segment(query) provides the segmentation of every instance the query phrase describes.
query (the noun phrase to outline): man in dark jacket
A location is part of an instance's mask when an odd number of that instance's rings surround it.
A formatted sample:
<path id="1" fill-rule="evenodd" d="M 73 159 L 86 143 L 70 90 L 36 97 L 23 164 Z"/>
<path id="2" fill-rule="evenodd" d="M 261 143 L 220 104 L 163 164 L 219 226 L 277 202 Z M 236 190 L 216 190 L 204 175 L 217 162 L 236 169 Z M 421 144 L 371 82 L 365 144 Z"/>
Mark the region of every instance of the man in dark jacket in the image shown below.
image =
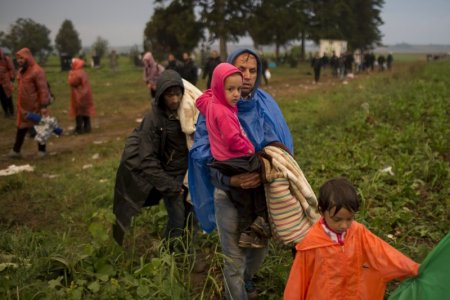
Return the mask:
<path id="1" fill-rule="evenodd" d="M 322 59 L 319 54 L 318 52 L 317 52 L 314 57 L 311 61 L 311 67 L 313 68 L 314 74 L 314 83 L 318 83 L 319 82 L 322 65 Z"/>
<path id="2" fill-rule="evenodd" d="M 182 68 L 183 64 L 178 60 L 176 58 L 174 54 L 173 53 L 169 53 L 168 56 L 166 70 L 170 69 L 175 71 L 179 73 L 181 73 Z"/>
<path id="3" fill-rule="evenodd" d="M 216 66 L 220 64 L 221 62 L 221 58 L 220 58 L 218 53 L 216 50 L 212 50 L 210 54 L 210 56 L 204 67 L 204 70 L 202 78 L 205 79 L 207 75 L 208 76 L 207 81 L 207 86 L 206 84 L 207 89 L 209 89 L 211 85 L 211 81 L 213 72 Z"/>
<path id="4" fill-rule="evenodd" d="M 389 71 L 392 70 L 393 56 L 391 51 L 387 56 L 386 60 L 387 68 Z"/>
<path id="5" fill-rule="evenodd" d="M 194 85 L 196 85 L 198 79 L 197 68 L 189 53 L 188 52 L 184 52 L 182 56 L 183 60 L 183 64 L 180 73 L 181 76 L 188 81 Z"/>
<path id="6" fill-rule="evenodd" d="M 117 220 L 113 228 L 114 237 L 119 244 L 123 243 L 124 232 L 129 226 L 133 218 L 143 206 L 157 205 L 162 197 L 169 216 L 164 235 L 168 239 L 181 236 L 183 232 L 190 207 L 186 201 L 187 189 L 183 184 L 188 165 L 188 151 L 185 134 L 182 132 L 177 110 L 180 105 L 184 90 L 182 79 L 178 73 L 172 70 L 165 70 L 159 77 L 156 84 L 157 87 L 152 111 L 146 115 L 140 125 L 128 136 L 117 173 L 116 179 L 113 210 Z"/>
<path id="7" fill-rule="evenodd" d="M 331 58 L 329 63 L 331 68 L 333 77 L 336 78 L 337 78 L 338 74 L 339 63 L 339 59 L 336 54 L 333 50 Z"/>

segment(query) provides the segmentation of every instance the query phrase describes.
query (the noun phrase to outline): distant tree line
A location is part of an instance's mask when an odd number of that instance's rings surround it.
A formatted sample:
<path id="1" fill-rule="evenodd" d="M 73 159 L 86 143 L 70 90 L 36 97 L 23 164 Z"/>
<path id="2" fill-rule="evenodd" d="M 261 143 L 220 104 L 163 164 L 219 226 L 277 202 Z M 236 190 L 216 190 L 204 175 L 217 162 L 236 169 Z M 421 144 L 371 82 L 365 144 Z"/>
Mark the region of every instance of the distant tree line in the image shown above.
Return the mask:
<path id="1" fill-rule="evenodd" d="M 7 48 L 14 53 L 22 48 L 26 47 L 30 49 L 31 52 L 39 57 L 44 56 L 56 49 L 59 54 L 63 54 L 69 57 L 73 57 L 80 54 L 82 47 L 81 41 L 78 33 L 75 29 L 73 23 L 69 20 L 64 20 L 55 38 L 55 44 L 54 49 L 51 45 L 51 42 L 49 37 L 50 31 L 46 26 L 35 22 L 34 20 L 30 19 L 18 18 L 15 23 L 10 26 L 9 32 L 0 31 L 0 46 Z M 106 53 L 108 46 L 108 42 L 100 37 L 99 36 L 90 48 L 101 56 L 102 56 Z"/>
<path id="2" fill-rule="evenodd" d="M 266 45 L 275 45 L 277 59 L 281 48 L 287 46 L 295 41 L 301 41 L 302 56 L 304 56 L 305 40 L 311 40 L 318 43 L 320 39 L 335 39 L 346 40 L 350 50 L 358 49 L 367 49 L 380 44 L 382 36 L 379 28 L 383 23 L 380 15 L 385 0 L 231 0 L 154 0 L 157 6 L 151 19 L 146 25 L 144 36 L 144 48 L 152 50 L 156 55 L 171 52 L 175 53 L 192 50 L 199 44 L 201 40 L 212 41 L 218 40 L 221 54 L 227 55 L 226 41 L 238 41 L 240 37 L 248 35 L 252 38 L 255 47 Z"/>
<path id="3" fill-rule="evenodd" d="M 169 51 L 179 56 L 182 52 L 192 52 L 201 42 L 211 43 L 218 40 L 222 57 L 227 55 L 226 43 L 231 41 L 235 42 L 246 35 L 250 36 L 255 47 L 272 45 L 276 48 L 275 58 L 279 57 L 280 49 L 297 41 L 301 42 L 300 56 L 305 57 L 305 40 L 311 40 L 318 43 L 320 39 L 338 39 L 347 41 L 349 49 L 367 49 L 379 44 L 382 36 L 379 28 L 383 23 L 380 14 L 385 0 L 185 0 L 154 0 L 156 6 L 150 20 L 144 25 L 143 49 L 152 51 L 155 56 L 160 58 Z M 14 51 L 27 46 L 35 55 L 53 51 L 49 37 L 50 29 L 29 19 L 20 18 L 10 27 L 9 32 L 0 32 L 0 45 Z M 78 33 L 70 20 L 64 20 L 55 39 L 55 48 L 58 52 L 73 56 L 78 55 L 82 47 Z M 99 36 L 90 49 L 101 57 L 107 52 L 108 42 Z"/>

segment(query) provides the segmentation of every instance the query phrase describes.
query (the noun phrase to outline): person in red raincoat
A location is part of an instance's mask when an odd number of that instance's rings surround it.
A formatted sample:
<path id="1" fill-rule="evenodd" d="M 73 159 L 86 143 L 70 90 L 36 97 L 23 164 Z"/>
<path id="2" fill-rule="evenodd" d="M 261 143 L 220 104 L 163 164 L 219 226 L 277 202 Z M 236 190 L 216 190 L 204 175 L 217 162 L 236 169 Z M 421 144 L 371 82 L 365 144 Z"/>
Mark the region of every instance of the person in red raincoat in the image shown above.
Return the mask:
<path id="1" fill-rule="evenodd" d="M 91 130 L 91 117 L 95 115 L 95 108 L 93 102 L 92 89 L 87 74 L 84 70 L 84 60 L 77 58 L 72 59 L 71 70 L 68 76 L 68 82 L 71 88 L 71 97 L 70 116 L 75 117 L 76 119 L 76 126 L 74 132 L 76 134 L 89 133 Z"/>
<path id="2" fill-rule="evenodd" d="M 5 55 L 0 48 L 0 97 L 1 105 L 4 111 L 5 117 L 10 117 L 14 115 L 14 110 L 12 98 L 12 93 L 14 89 L 13 83 L 15 75 L 15 68 L 12 62 L 10 57 Z"/>
<path id="3" fill-rule="evenodd" d="M 23 48 L 16 53 L 16 57 L 19 68 L 17 77 L 18 81 L 17 94 L 17 130 L 15 142 L 12 150 L 10 151 L 9 156 L 13 158 L 21 158 L 21 153 L 20 153 L 26 134 L 30 131 L 31 135 L 35 134 L 33 121 L 26 119 L 26 115 L 30 112 L 45 116 L 48 113 L 46 108 L 49 103 L 49 93 L 47 79 L 43 70 L 35 61 L 30 50 L 27 48 Z M 38 156 L 41 157 L 45 156 L 46 152 L 46 144 L 38 144 Z"/>
<path id="4" fill-rule="evenodd" d="M 319 202 L 319 208 L 322 218 L 311 229 L 305 238 L 295 246 L 297 251 L 284 292 L 284 300 L 317 299 L 337 300 L 346 299 L 382 300 L 384 296 L 386 285 L 391 280 L 417 276 L 419 265 L 368 230 L 365 226 L 353 220 L 354 214 L 359 210 L 359 200 L 355 189 L 346 179 L 338 178 L 327 181 L 320 189 Z"/>

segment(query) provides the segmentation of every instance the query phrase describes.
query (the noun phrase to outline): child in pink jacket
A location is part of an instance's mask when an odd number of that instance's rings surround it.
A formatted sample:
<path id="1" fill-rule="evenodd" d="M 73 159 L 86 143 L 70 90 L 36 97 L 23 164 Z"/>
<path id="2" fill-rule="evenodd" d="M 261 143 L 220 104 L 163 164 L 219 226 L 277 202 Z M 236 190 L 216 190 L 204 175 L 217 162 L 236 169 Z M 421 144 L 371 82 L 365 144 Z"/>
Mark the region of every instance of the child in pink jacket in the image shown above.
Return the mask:
<path id="1" fill-rule="evenodd" d="M 200 112 L 205 116 L 212 156 L 216 161 L 210 165 L 226 175 L 231 176 L 239 173 L 257 171 L 260 167 L 259 161 L 255 154 L 255 148 L 244 132 L 237 116 L 237 104 L 241 97 L 241 88 L 243 83 L 242 74 L 239 69 L 228 63 L 221 63 L 214 70 L 210 89 L 197 99 L 196 105 Z M 263 187 L 246 190 L 239 188 L 232 188 L 227 194 L 240 213 L 240 234 L 239 246 L 245 248 L 262 248 L 266 246 L 270 231 L 267 221 L 267 211 L 264 194 Z"/>

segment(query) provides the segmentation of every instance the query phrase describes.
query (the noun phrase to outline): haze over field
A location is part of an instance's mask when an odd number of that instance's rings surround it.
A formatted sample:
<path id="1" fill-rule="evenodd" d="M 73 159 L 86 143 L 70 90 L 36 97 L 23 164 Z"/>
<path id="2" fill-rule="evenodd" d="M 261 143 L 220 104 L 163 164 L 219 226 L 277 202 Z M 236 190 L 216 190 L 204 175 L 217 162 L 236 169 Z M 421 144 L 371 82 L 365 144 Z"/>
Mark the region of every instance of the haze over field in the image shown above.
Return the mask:
<path id="1" fill-rule="evenodd" d="M 143 31 L 146 23 L 150 20 L 154 7 L 154 0 L 113 1 L 107 0 L 79 0 L 75 2 L 67 0 L 42 0 L 38 1 L 24 0 L 0 0 L 0 31 L 8 31 L 10 25 L 14 23 L 18 18 L 31 18 L 36 22 L 44 25 L 51 30 L 50 36 L 53 41 L 62 23 L 65 19 L 71 20 L 79 34 L 84 47 L 90 46 L 95 40 L 98 35 L 107 40 L 112 47 L 142 45 Z M 430 44 L 441 45 L 450 45 L 450 34 L 448 30 L 450 26 L 450 1 L 446 0 L 387 0 L 385 4 L 381 15 L 384 23 L 380 29 L 384 36 L 382 40 L 383 44 L 390 45 L 401 43 L 426 45 Z M 251 39 L 243 38 L 240 43 L 251 44 Z"/>

